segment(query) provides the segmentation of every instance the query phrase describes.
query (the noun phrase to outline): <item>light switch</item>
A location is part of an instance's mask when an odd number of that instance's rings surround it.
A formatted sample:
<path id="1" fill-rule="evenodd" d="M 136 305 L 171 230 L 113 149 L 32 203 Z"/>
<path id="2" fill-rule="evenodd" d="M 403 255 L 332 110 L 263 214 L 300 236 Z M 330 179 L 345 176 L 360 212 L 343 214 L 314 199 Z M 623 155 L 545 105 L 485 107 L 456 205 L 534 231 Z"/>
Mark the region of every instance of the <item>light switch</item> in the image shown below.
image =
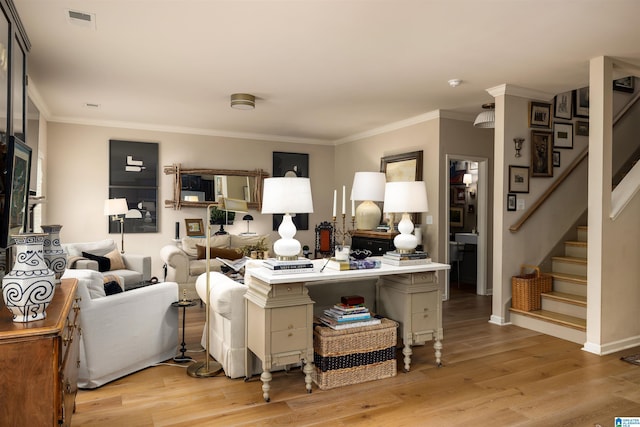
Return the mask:
<path id="1" fill-rule="evenodd" d="M 523 199 L 518 199 L 517 202 L 517 210 L 525 210 L 525 200 Z"/>
<path id="2" fill-rule="evenodd" d="M 433 217 L 431 215 L 427 215 L 426 218 L 426 224 L 429 225 L 433 224 Z"/>

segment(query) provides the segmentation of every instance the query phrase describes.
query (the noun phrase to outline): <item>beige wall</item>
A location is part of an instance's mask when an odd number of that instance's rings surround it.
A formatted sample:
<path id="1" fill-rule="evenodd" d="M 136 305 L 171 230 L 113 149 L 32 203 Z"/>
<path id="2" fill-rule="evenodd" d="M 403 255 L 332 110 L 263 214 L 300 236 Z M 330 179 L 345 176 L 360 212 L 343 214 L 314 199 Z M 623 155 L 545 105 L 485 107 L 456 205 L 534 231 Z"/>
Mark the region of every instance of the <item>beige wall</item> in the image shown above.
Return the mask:
<path id="1" fill-rule="evenodd" d="M 184 218 L 206 218 L 205 208 L 184 208 L 178 211 L 164 207 L 164 200 L 173 199 L 172 177 L 162 172 L 162 166 L 180 162 L 185 167 L 237 169 L 252 169 L 261 168 L 272 174 L 272 151 L 308 153 L 310 164 L 309 168 L 314 202 L 314 213 L 310 214 L 309 223 L 310 230 L 297 232 L 297 239 L 313 248 L 315 244 L 314 224 L 330 219 L 334 169 L 334 147 L 328 146 L 274 142 L 115 128 L 55 123 L 49 123 L 47 131 L 48 143 L 48 173 L 45 181 L 46 209 L 46 222 L 62 224 L 61 238 L 63 242 L 91 241 L 111 237 L 119 243 L 120 234 L 107 234 L 108 220 L 103 214 L 103 204 L 108 195 L 109 173 L 109 139 L 115 139 L 159 143 L 158 233 L 125 234 L 125 251 L 131 253 L 138 253 L 152 256 L 153 274 L 162 279 L 162 263 L 159 257 L 160 247 L 171 243 L 175 233 L 175 222 L 180 222 L 181 236 L 185 235 Z M 254 220 L 251 224 L 251 231 L 271 234 L 273 239 L 277 239 L 277 232 L 272 232 L 272 216 L 253 211 Z M 237 221 L 227 228 L 230 233 L 239 233 L 246 230 L 245 221 Z"/>

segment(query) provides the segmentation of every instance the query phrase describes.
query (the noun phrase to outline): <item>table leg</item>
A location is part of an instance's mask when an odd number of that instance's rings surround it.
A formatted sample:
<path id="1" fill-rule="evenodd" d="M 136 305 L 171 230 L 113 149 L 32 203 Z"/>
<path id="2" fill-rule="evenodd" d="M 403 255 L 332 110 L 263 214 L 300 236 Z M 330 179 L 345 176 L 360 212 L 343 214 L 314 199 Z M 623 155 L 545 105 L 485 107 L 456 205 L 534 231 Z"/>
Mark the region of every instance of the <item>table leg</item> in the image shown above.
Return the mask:
<path id="1" fill-rule="evenodd" d="M 437 368 L 442 366 L 441 359 L 441 351 L 442 347 L 443 347 L 440 339 L 436 338 L 434 345 Z"/>
<path id="2" fill-rule="evenodd" d="M 303 371 L 305 374 L 305 385 L 307 392 L 308 393 L 312 393 L 312 378 L 313 368 L 312 363 L 308 362 L 306 359 L 302 361 L 304 364 Z"/>
<path id="3" fill-rule="evenodd" d="M 402 352 L 404 356 L 404 372 L 409 372 L 410 368 L 412 350 L 408 340 L 404 340 L 404 346 Z"/>
<path id="4" fill-rule="evenodd" d="M 262 387 L 263 393 L 263 397 L 266 403 L 270 401 L 269 390 L 270 392 L 270 383 L 272 379 L 272 376 L 269 370 L 264 370 L 262 373 L 260 378 L 263 383 Z"/>

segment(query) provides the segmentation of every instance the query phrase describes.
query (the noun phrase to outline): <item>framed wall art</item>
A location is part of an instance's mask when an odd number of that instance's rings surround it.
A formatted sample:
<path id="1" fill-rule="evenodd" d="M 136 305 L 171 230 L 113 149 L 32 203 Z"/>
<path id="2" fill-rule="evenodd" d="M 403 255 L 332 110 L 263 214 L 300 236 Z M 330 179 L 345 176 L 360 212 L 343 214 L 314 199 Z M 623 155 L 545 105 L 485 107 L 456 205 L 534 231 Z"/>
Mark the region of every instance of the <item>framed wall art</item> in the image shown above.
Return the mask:
<path id="1" fill-rule="evenodd" d="M 573 95 L 571 90 L 567 92 L 561 93 L 555 96 L 554 101 L 554 117 L 564 119 L 570 120 L 572 118 L 573 106 L 572 108 L 573 99 Z"/>
<path id="2" fill-rule="evenodd" d="M 464 225 L 464 208 L 460 207 L 450 207 L 450 226 L 455 227 L 463 227 Z"/>
<path id="3" fill-rule="evenodd" d="M 423 150 L 381 157 L 380 172 L 384 172 L 386 177 L 386 182 L 411 181 L 421 181 L 423 172 Z M 420 224 L 420 215 L 416 213 L 411 214 L 411 219 L 414 224 Z M 454 165 L 459 168 L 458 162 Z M 466 161 L 464 166 L 466 167 Z"/>
<path id="4" fill-rule="evenodd" d="M 585 87 L 576 90 L 574 98 L 574 116 L 578 117 L 589 118 L 589 87 Z"/>
<path id="5" fill-rule="evenodd" d="M 553 139 L 553 135 L 551 132 L 535 131 L 531 131 L 531 177 L 552 177 L 553 175 L 552 155 Z"/>
<path id="6" fill-rule="evenodd" d="M 273 152 L 272 163 L 273 161 L 273 177 L 309 177 L 309 155 L 304 153 Z M 291 217 L 297 230 L 309 230 L 309 213 L 297 213 Z M 272 227 L 274 231 L 278 230 L 283 218 L 284 214 L 273 214 Z"/>
<path id="7" fill-rule="evenodd" d="M 529 193 L 529 167 L 521 166 L 509 165 L 509 193 Z"/>
<path id="8" fill-rule="evenodd" d="M 556 122 L 553 127 L 554 133 L 553 139 L 555 148 L 569 149 L 573 148 L 573 123 L 560 123 Z"/>
<path id="9" fill-rule="evenodd" d="M 3 247 L 7 247 L 10 242 L 10 236 L 15 234 L 24 233 L 27 229 L 27 215 L 28 193 L 31 162 L 31 148 L 14 136 L 10 136 L 7 155 L 7 169 L 6 173 L 4 197 L 2 205 L 3 212 L 1 236 Z"/>
<path id="10" fill-rule="evenodd" d="M 199 218 L 197 219 L 185 219 L 186 230 L 187 236 L 201 236 L 205 235 L 203 220 Z"/>
<path id="11" fill-rule="evenodd" d="M 634 92 L 634 76 L 629 76 L 614 80 L 613 85 L 614 90 L 623 92 L 632 93 Z"/>
<path id="12" fill-rule="evenodd" d="M 558 151 L 553 151 L 553 167 L 560 167 L 561 163 L 561 153 Z"/>
<path id="13" fill-rule="evenodd" d="M 529 127 L 542 128 L 551 128 L 551 104 L 547 103 L 531 101 L 529 104 Z"/>
<path id="14" fill-rule="evenodd" d="M 516 211 L 517 196 L 514 194 L 509 193 L 508 195 L 507 193 L 507 211 Z"/>

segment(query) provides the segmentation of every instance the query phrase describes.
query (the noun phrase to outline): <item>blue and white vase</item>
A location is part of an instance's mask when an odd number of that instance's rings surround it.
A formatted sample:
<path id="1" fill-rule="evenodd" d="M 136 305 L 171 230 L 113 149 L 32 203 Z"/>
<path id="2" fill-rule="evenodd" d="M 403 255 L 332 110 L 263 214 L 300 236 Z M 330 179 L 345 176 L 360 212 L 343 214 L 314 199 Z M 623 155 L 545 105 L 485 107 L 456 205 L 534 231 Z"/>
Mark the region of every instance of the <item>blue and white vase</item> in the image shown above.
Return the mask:
<path id="1" fill-rule="evenodd" d="M 12 235 L 11 237 L 15 245 L 15 262 L 12 269 L 2 280 L 2 294 L 6 306 L 12 313 L 14 322 L 21 323 L 45 319 L 46 315 L 45 311 L 52 299 L 55 291 L 55 273 L 47 267 L 43 257 L 43 245 L 46 234 L 40 233 Z"/>
<path id="2" fill-rule="evenodd" d="M 59 285 L 61 275 L 63 274 L 67 266 L 68 255 L 65 249 L 61 246 L 60 239 L 60 231 L 63 225 L 41 225 L 42 230 L 46 233 L 43 244 L 43 250 L 44 260 L 48 268 L 55 272 L 55 283 Z"/>

